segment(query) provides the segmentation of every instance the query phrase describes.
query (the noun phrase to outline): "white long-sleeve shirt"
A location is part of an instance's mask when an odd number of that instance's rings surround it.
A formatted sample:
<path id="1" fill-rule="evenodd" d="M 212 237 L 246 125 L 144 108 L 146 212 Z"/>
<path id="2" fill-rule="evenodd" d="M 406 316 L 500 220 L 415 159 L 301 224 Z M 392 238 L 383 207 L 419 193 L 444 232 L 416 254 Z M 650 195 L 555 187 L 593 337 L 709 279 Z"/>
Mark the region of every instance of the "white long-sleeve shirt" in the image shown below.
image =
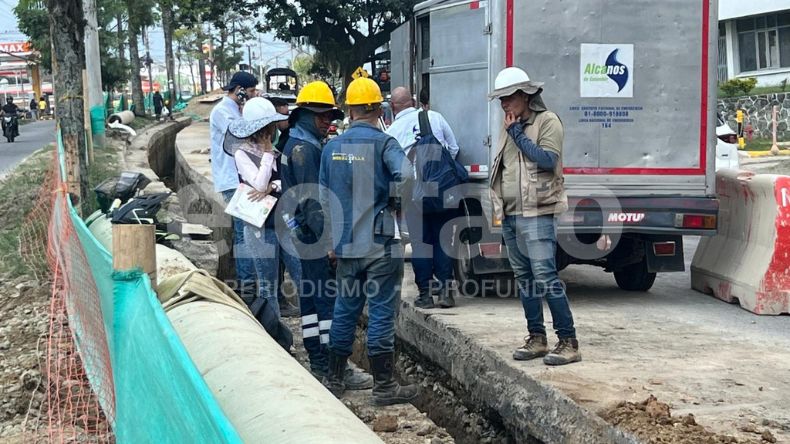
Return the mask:
<path id="1" fill-rule="evenodd" d="M 239 174 L 244 181 L 258 191 L 262 192 L 266 191 L 270 183 L 273 171 L 277 169 L 274 154 L 271 152 L 262 153 L 260 167 L 257 167 L 245 151 L 238 149 L 234 156 Z M 275 189 L 279 189 L 278 181 L 274 181 Z"/>
<path id="2" fill-rule="evenodd" d="M 234 190 L 239 186 L 238 177 L 238 173 L 232 158 L 223 149 L 224 140 L 228 127 L 232 120 L 241 119 L 242 115 L 238 104 L 226 96 L 214 107 L 210 115 L 210 139 L 211 143 L 210 150 L 212 176 L 215 192 L 222 192 L 228 190 Z"/>
<path id="3" fill-rule="evenodd" d="M 419 123 L 419 110 L 413 107 L 401 111 L 396 116 L 391 126 L 385 132 L 395 138 L 406 152 L 415 143 L 420 132 Z M 428 110 L 428 117 L 431 127 L 433 133 L 440 143 L 446 147 L 454 159 L 460 150 L 453 132 L 448 123 L 440 113 L 430 110 Z"/>

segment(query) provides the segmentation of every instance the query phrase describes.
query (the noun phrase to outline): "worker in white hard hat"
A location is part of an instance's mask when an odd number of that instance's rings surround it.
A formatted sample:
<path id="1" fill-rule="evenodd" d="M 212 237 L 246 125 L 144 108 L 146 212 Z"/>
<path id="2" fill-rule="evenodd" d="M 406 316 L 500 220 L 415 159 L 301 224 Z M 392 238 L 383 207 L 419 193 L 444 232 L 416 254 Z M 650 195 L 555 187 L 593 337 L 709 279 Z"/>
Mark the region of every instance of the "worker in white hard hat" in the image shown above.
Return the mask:
<path id="1" fill-rule="evenodd" d="M 490 100 L 499 99 L 505 115 L 503 126 L 491 171 L 490 190 L 496 218 L 502 221 L 503 236 L 517 283 L 528 326 L 528 335 L 523 346 L 514 351 L 513 356 L 515 360 L 529 360 L 542 357 L 546 365 L 563 365 L 581 360 L 573 319 L 564 286 L 558 277 L 555 256 L 557 245 L 555 217 L 568 209 L 563 183 L 562 162 L 563 127 L 559 117 L 547 109 L 541 97 L 544 83 L 532 81 L 524 70 L 513 66 L 502 70 L 495 79 L 495 89 L 489 96 Z M 543 301 L 545 297 L 559 341 L 553 350 L 549 351 L 543 316 Z"/>

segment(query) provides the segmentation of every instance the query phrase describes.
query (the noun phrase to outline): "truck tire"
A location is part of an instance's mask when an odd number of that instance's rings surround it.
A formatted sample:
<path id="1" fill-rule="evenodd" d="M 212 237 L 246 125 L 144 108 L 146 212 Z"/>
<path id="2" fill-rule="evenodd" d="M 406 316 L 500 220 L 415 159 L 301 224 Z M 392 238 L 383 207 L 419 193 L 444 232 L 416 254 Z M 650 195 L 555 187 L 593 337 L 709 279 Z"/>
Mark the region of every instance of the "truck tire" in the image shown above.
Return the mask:
<path id="1" fill-rule="evenodd" d="M 648 291 L 654 284 L 657 274 L 648 272 L 647 267 L 647 261 L 645 257 L 640 262 L 629 265 L 620 270 L 613 273 L 617 284 L 620 289 L 628 291 Z"/>

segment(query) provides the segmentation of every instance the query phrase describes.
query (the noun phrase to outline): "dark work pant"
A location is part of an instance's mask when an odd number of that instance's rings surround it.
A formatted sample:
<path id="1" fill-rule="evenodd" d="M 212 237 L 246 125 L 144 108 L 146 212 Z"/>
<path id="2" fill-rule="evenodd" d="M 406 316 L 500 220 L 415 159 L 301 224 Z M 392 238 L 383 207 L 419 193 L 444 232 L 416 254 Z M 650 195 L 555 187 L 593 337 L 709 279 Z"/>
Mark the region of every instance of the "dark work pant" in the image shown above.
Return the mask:
<path id="1" fill-rule="evenodd" d="M 304 345 L 309 357 L 312 371 L 326 372 L 328 364 L 327 346 L 329 342 L 329 334 L 332 323 L 336 292 L 335 275 L 327 256 L 317 259 L 301 259 L 301 278 L 299 282 L 295 282 L 299 293 L 302 330 Z M 309 249 L 311 245 L 296 245 L 301 257 L 309 257 L 300 250 Z"/>
<path id="2" fill-rule="evenodd" d="M 366 303 L 368 304 L 368 319 L 367 340 L 368 356 L 374 356 L 394 352 L 395 340 L 395 320 L 400 299 L 404 264 L 401 252 L 394 258 L 390 248 L 402 249 L 401 244 L 397 243 L 389 246 L 383 256 L 370 258 L 338 258 L 338 295 L 334 311 L 334 318 L 330 334 L 330 349 L 339 355 L 347 356 L 352 353 L 358 319 Z"/>
<path id="3" fill-rule="evenodd" d="M 442 287 L 446 287 L 453 278 L 452 259 L 447 253 L 452 245 L 452 231 L 446 231 L 444 238 L 441 234 L 441 229 L 458 214 L 456 210 L 448 210 L 436 213 L 423 214 L 413 203 L 406 207 L 406 217 L 412 250 L 412 265 L 415 277 L 415 283 L 419 289 L 428 289 L 434 275 Z"/>

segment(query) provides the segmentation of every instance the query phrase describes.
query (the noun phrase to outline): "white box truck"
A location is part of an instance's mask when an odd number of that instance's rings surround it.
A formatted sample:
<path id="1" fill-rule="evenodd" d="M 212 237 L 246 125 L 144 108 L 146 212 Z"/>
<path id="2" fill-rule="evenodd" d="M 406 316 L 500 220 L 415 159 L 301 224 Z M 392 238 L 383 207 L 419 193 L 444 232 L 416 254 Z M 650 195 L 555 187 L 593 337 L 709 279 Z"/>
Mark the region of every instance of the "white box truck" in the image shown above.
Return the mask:
<path id="1" fill-rule="evenodd" d="M 392 86 L 410 86 L 412 91 L 429 90 L 431 108 L 443 114 L 453 128 L 460 145 L 459 159 L 470 172 L 473 190 L 461 205 L 466 219 L 456 243 L 456 276 L 463 293 L 478 293 L 486 288 L 485 282 L 505 282 L 510 269 L 497 220 L 493 220 L 487 179 L 503 118 L 499 102 L 486 100 L 498 72 L 509 65 L 524 68 L 533 80 L 545 82 L 543 98 L 549 109 L 559 114 L 564 126 L 563 168 L 571 209 L 558 218 L 558 268 L 577 263 L 598 265 L 613 273 L 621 289 L 646 292 L 652 285 L 658 272 L 684 271 L 682 235 L 715 235 L 719 207 L 715 195 L 715 121 L 717 33 L 717 1 L 709 0 L 626 1 L 582 0 L 430 0 L 416 5 L 413 18 L 394 31 L 390 41 Z"/>

